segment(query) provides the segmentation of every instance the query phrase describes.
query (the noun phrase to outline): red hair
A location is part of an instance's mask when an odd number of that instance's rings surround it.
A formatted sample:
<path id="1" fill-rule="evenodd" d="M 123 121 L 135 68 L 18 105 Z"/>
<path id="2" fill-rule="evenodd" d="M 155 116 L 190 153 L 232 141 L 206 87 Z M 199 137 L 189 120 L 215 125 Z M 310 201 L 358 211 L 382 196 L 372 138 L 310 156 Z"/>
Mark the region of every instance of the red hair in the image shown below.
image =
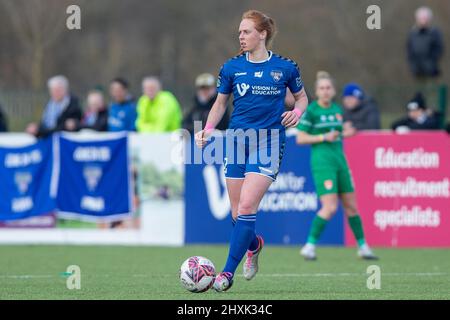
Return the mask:
<path id="1" fill-rule="evenodd" d="M 272 18 L 265 14 L 259 11 L 255 10 L 250 10 L 245 12 L 242 16 L 242 20 L 249 19 L 253 21 L 255 25 L 255 29 L 260 33 L 266 31 L 267 35 L 265 41 L 266 47 L 270 47 L 277 31 L 276 28 L 275 22 Z M 241 48 L 240 53 L 243 52 Z"/>

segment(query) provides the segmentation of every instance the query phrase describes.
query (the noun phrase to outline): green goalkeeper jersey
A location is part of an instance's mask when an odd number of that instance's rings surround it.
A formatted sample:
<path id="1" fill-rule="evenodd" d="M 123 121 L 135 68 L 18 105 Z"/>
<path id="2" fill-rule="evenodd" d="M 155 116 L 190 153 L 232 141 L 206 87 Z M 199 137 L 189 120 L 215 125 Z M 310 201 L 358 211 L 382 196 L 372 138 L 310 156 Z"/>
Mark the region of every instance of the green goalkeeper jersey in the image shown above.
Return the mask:
<path id="1" fill-rule="evenodd" d="M 325 141 L 320 143 L 312 144 L 311 166 L 313 170 L 324 169 L 348 170 L 348 167 L 343 150 L 342 138 L 343 122 L 343 113 L 342 108 L 333 102 L 328 108 L 320 106 L 317 101 L 313 101 L 307 108 L 297 127 L 300 130 L 312 135 L 325 134 L 332 131 L 338 131 L 341 133 L 337 140 L 333 142 L 329 142 Z"/>

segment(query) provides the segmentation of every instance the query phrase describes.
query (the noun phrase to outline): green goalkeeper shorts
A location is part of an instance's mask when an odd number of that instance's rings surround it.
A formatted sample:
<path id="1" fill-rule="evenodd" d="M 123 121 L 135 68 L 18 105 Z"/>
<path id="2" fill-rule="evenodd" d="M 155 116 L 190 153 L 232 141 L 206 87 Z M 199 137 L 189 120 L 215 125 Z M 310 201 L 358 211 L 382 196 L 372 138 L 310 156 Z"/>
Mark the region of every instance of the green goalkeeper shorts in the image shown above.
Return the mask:
<path id="1" fill-rule="evenodd" d="M 316 193 L 320 196 L 327 194 L 334 194 L 349 193 L 354 192 L 354 188 L 353 179 L 350 170 L 339 170 L 325 169 L 323 170 L 313 170 L 313 176 L 315 184 L 316 189 Z"/>

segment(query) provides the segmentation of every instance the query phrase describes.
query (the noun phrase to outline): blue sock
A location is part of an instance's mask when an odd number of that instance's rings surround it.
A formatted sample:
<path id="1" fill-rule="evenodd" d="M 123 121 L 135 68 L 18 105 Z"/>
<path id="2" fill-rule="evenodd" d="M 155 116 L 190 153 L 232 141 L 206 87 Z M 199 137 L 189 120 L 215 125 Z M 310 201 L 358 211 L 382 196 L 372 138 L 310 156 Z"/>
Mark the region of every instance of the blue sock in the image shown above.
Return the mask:
<path id="1" fill-rule="evenodd" d="M 255 233 L 255 228 L 256 214 L 249 215 L 239 215 L 232 233 L 228 258 L 223 272 L 230 272 L 234 274 L 239 264 L 246 252 L 254 238 L 256 238 Z"/>
<path id="2" fill-rule="evenodd" d="M 253 238 L 248 249 L 248 250 L 253 251 L 257 250 L 259 245 L 259 242 L 257 237 L 255 233 Z M 236 221 L 232 216 L 232 226 L 234 227 L 236 225 Z"/>
<path id="3" fill-rule="evenodd" d="M 259 245 L 259 241 L 256 235 L 256 233 L 254 233 L 253 238 L 248 249 L 251 251 L 256 251 L 258 249 Z"/>

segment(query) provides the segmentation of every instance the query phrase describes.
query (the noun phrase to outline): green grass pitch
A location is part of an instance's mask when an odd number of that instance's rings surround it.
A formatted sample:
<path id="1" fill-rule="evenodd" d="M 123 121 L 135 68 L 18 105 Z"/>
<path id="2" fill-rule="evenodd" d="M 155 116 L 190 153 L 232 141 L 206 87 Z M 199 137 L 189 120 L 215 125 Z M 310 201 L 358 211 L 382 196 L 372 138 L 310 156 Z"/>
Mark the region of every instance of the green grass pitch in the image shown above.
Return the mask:
<path id="1" fill-rule="evenodd" d="M 318 261 L 306 262 L 298 255 L 299 247 L 286 247 L 266 246 L 260 257 L 260 273 L 251 281 L 247 281 L 241 276 L 242 266 L 240 264 L 233 288 L 226 293 L 217 293 L 212 290 L 199 294 L 191 293 L 183 289 L 179 283 L 178 272 L 181 263 L 191 255 L 202 255 L 212 260 L 218 270 L 223 267 L 227 253 L 227 246 L 190 246 L 175 248 L 159 247 L 83 246 L 0 246 L 0 299 L 205 299 L 372 299 L 450 299 L 450 249 L 374 249 L 381 259 L 377 261 L 363 261 L 357 258 L 355 248 L 329 247 L 318 247 Z M 66 278 L 62 275 L 69 265 L 78 265 L 81 269 L 81 290 L 69 290 L 66 286 Z M 381 289 L 368 290 L 366 284 L 369 275 L 365 272 L 370 264 L 377 264 L 381 269 Z"/>

